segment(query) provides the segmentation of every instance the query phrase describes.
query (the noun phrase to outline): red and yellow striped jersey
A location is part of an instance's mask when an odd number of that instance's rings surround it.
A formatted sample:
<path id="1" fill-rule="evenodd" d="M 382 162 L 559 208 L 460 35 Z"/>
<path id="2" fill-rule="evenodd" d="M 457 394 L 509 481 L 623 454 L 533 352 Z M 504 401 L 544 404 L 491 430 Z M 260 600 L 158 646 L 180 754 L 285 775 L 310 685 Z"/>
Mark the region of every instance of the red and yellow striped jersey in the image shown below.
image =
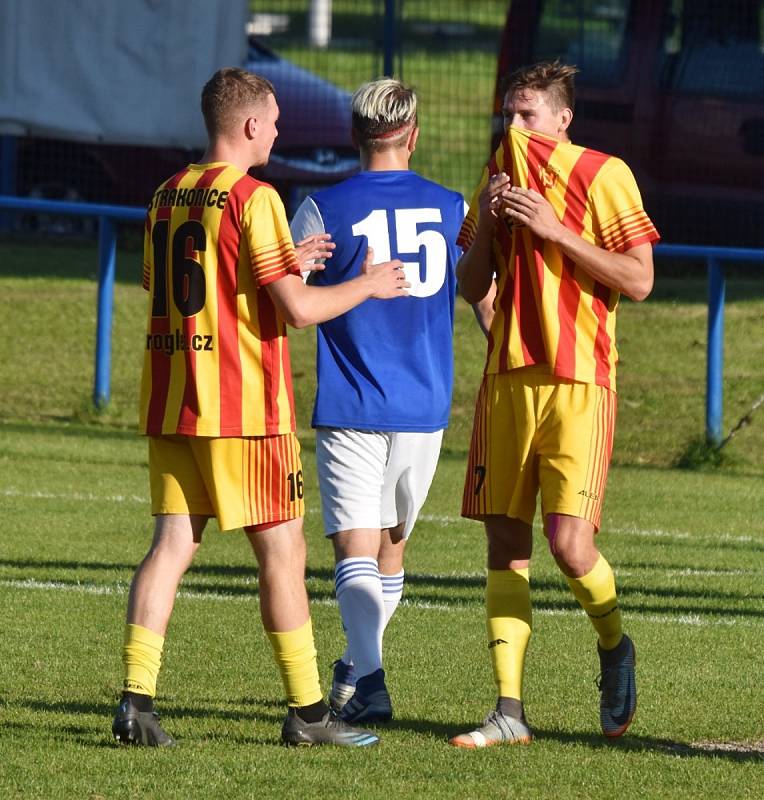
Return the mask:
<path id="1" fill-rule="evenodd" d="M 493 374 L 535 364 L 548 364 L 552 374 L 583 383 L 594 383 L 614 390 L 617 356 L 615 340 L 615 314 L 620 294 L 589 276 L 555 245 L 538 238 L 526 228 L 500 220 L 496 226 L 492 248 L 497 285 L 494 320 L 489 334 L 486 373 Z M 624 252 L 643 243 L 657 243 L 659 236 L 643 208 L 636 181 L 626 164 L 617 158 L 533 131 L 511 127 L 488 164 L 475 191 L 457 242 L 466 250 L 474 239 L 478 219 L 479 195 L 491 175 L 505 171 L 514 185 L 539 191 L 551 204 L 563 223 L 591 244 L 615 252 Z"/>
<path id="2" fill-rule="evenodd" d="M 150 294 L 140 404 L 140 430 L 148 435 L 175 434 L 218 437 L 275 435 L 295 431 L 295 416 L 286 328 L 264 286 L 290 273 L 300 273 L 282 202 L 273 187 L 255 180 L 229 163 L 191 164 L 157 188 L 149 207 L 145 226 L 143 284 Z"/>

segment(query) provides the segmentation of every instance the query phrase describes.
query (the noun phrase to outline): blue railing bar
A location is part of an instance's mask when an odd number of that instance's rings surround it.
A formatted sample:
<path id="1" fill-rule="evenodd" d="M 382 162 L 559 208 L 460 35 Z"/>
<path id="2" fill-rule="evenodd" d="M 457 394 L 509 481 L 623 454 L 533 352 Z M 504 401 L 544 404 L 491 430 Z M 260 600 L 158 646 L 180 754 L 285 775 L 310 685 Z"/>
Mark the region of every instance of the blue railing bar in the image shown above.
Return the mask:
<path id="1" fill-rule="evenodd" d="M 111 326 L 116 254 L 116 231 L 111 219 L 144 221 L 146 212 L 143 208 L 111 205 L 56 201 L 0 195 L 0 208 L 47 213 L 99 217 L 99 252 L 98 317 L 96 336 L 96 373 L 93 398 L 95 405 L 100 408 L 106 405 L 110 397 Z M 717 445 L 721 440 L 723 409 L 723 341 L 724 307 L 726 284 L 723 269 L 719 262 L 726 260 L 764 262 L 764 250 L 760 249 L 678 244 L 658 244 L 655 249 L 656 256 L 695 258 L 707 261 L 709 294 L 706 393 L 706 438 Z"/>
<path id="2" fill-rule="evenodd" d="M 116 268 L 116 230 L 113 220 L 144 221 L 146 214 L 145 208 L 135 207 L 39 199 L 0 195 L 0 209 L 31 212 L 95 217 L 99 220 L 97 311 L 95 370 L 93 401 L 96 408 L 104 408 L 110 401 L 111 346 L 114 289 Z"/>
<path id="3" fill-rule="evenodd" d="M 706 398 L 706 438 L 708 442 L 718 446 L 722 438 L 723 404 L 723 355 L 724 333 L 724 311 L 726 284 L 724 270 L 717 258 L 711 257 L 708 261 L 708 312 Z"/>
<path id="4" fill-rule="evenodd" d="M 125 220 L 142 221 L 146 218 L 146 209 L 139 207 L 64 201 L 59 201 L 0 195 L 0 208 L 3 208 L 42 213 L 74 215 L 74 216 L 107 217 Z"/>
<path id="5" fill-rule="evenodd" d="M 709 259 L 730 260 L 751 261 L 764 263 L 764 249 L 743 248 L 678 244 L 658 244 L 654 250 L 654 254 L 658 256 L 698 258 L 708 261 Z"/>
<path id="6" fill-rule="evenodd" d="M 94 405 L 100 409 L 105 407 L 110 399 L 111 342 L 114 288 L 116 265 L 116 231 L 112 219 L 107 216 L 99 216 L 99 267 L 95 367 L 95 382 L 93 394 Z"/>

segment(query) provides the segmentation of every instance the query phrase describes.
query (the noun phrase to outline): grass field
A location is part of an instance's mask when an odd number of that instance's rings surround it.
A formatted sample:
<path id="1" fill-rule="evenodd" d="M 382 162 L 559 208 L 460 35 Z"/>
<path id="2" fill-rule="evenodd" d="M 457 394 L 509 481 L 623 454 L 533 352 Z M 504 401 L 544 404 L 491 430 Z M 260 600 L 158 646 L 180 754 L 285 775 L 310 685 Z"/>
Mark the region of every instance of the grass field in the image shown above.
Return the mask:
<path id="1" fill-rule="evenodd" d="M 284 710 L 280 686 L 258 618 L 256 568 L 242 536 L 209 530 L 199 558 L 183 583 L 168 637 L 158 707 L 180 747 L 170 752 L 118 749 L 110 741 L 110 720 L 121 680 L 120 647 L 127 586 L 150 538 L 145 443 L 133 433 L 145 306 L 137 252 L 120 253 L 116 295 L 111 408 L 99 415 L 90 409 L 95 319 L 95 249 L 89 246 L 0 242 L 3 364 L 0 378 L 0 607 L 4 628 L 0 675 L 0 796 L 46 798 L 366 797 L 689 798 L 759 798 L 764 796 L 764 696 L 761 679 L 764 632 L 764 410 L 730 442 L 720 469 L 687 471 L 672 466 L 703 428 L 705 337 L 704 279 L 673 276 L 660 264 L 654 296 L 643 305 L 624 303 L 620 316 L 621 381 L 618 431 L 600 544 L 617 573 L 625 622 L 638 648 L 639 709 L 628 736 L 610 743 L 598 735 L 595 640 L 539 537 L 532 578 L 535 617 L 526 678 L 526 708 L 538 740 L 531 746 L 466 753 L 447 747 L 446 737 L 479 721 L 496 699 L 485 646 L 482 592 L 485 550 L 481 526 L 461 520 L 458 513 L 473 399 L 482 366 L 483 344 L 466 306 L 458 304 L 454 417 L 432 492 L 409 548 L 405 598 L 386 636 L 386 664 L 396 715 L 375 751 L 287 750 L 277 743 Z M 321 535 L 309 414 L 312 389 L 312 331 L 290 333 L 307 484 L 308 577 L 320 664 L 325 683 L 343 642 L 333 591 L 331 550 Z M 728 289 L 725 388 L 725 432 L 745 413 L 762 390 L 764 282 L 735 276 Z"/>

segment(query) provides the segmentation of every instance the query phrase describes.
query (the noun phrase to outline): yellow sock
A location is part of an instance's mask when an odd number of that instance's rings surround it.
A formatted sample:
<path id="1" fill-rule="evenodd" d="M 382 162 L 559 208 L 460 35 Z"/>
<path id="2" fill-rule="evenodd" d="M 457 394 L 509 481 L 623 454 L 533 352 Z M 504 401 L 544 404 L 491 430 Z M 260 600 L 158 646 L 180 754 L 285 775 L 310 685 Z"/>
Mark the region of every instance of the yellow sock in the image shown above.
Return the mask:
<path id="1" fill-rule="evenodd" d="M 609 564 L 601 554 L 599 560 L 588 574 L 578 578 L 567 577 L 568 584 L 576 598 L 589 617 L 599 637 L 600 646 L 606 650 L 612 649 L 618 645 L 623 635 L 621 617 L 617 599 L 614 575 Z"/>
<path id="2" fill-rule="evenodd" d="M 161 664 L 161 658 L 164 641 L 163 637 L 151 630 L 138 625 L 127 624 L 125 628 L 124 642 L 122 652 L 122 657 L 125 670 L 123 685 L 123 690 L 152 697 L 156 696 L 156 683 Z"/>
<path id="3" fill-rule="evenodd" d="M 529 580 L 529 569 L 516 570 L 488 570 L 486 589 L 487 628 L 491 660 L 499 696 L 521 699 L 524 659 L 531 632 L 531 606 Z"/>
<path id="4" fill-rule="evenodd" d="M 270 641 L 276 662 L 280 671 L 289 706 L 304 706 L 314 704 L 322 699 L 311 620 L 310 619 L 298 629 L 286 632 L 266 632 Z"/>

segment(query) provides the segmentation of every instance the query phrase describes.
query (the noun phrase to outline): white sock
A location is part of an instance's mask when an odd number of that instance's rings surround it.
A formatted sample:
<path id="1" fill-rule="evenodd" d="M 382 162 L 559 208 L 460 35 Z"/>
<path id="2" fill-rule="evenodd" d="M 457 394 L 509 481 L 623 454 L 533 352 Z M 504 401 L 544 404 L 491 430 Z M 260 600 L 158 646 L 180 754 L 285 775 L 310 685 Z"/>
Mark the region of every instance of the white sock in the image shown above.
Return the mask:
<path id="1" fill-rule="evenodd" d="M 335 565 L 335 589 L 348 645 L 343 661 L 354 665 L 357 677 L 363 677 L 382 667 L 382 638 L 386 617 L 382 586 L 377 561 L 370 557 L 344 559 Z"/>
<path id="2" fill-rule="evenodd" d="M 391 575 L 380 574 L 382 585 L 384 607 L 385 609 L 385 630 L 391 618 L 395 612 L 402 597 L 404 585 L 405 570 L 401 569 L 399 573 Z M 354 664 L 353 663 L 349 645 L 344 652 L 341 660 L 348 665 Z"/>
<path id="3" fill-rule="evenodd" d="M 401 599 L 403 591 L 405 571 L 402 568 L 400 572 L 393 575 L 388 575 L 380 574 L 382 585 L 384 605 L 385 607 L 385 627 L 388 624 L 390 619 L 393 615 Z"/>

